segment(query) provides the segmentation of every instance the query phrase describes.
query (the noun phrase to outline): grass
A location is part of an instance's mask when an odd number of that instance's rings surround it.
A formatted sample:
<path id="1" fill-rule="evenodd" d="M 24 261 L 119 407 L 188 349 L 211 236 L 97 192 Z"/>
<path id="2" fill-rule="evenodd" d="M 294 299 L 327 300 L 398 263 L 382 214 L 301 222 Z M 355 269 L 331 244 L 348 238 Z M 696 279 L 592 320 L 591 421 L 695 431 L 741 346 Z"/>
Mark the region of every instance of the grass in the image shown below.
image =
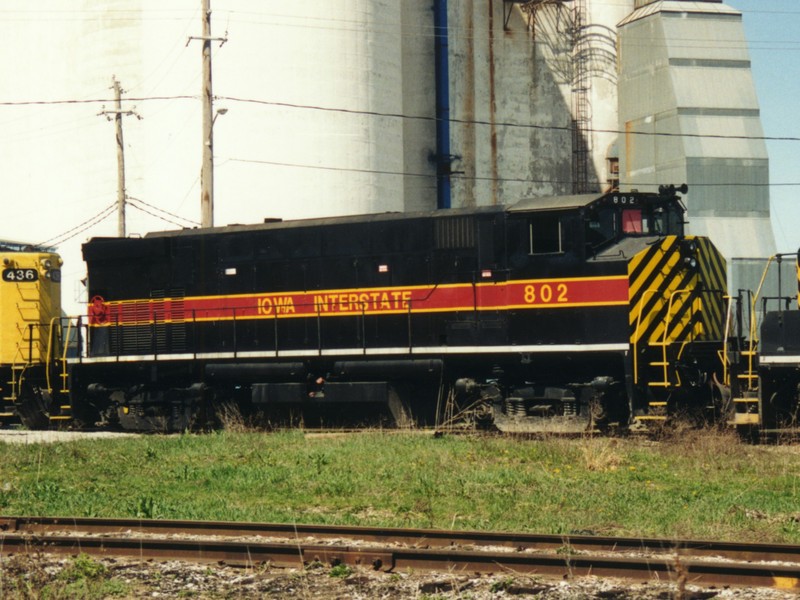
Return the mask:
<path id="1" fill-rule="evenodd" d="M 210 434 L 86 440 L 57 444 L 0 445 L 0 515 L 92 516 L 316 523 L 522 531 L 559 534 L 592 533 L 607 535 L 706 538 L 728 540 L 800 543 L 800 452 L 797 447 L 752 446 L 740 443 L 734 435 L 694 431 L 658 443 L 612 438 L 521 440 L 493 437 L 442 437 L 374 432 L 348 436 L 318 437 L 294 433 L 219 432 Z"/>
<path id="2" fill-rule="evenodd" d="M 106 566 L 86 555 L 81 554 L 68 560 L 58 571 L 52 571 L 42 566 L 43 561 L 35 555 L 14 555 L 4 563 L 0 563 L 0 597 L 29 599 L 66 600 L 120 597 L 130 597 L 131 588 L 120 580 L 111 577 Z"/>

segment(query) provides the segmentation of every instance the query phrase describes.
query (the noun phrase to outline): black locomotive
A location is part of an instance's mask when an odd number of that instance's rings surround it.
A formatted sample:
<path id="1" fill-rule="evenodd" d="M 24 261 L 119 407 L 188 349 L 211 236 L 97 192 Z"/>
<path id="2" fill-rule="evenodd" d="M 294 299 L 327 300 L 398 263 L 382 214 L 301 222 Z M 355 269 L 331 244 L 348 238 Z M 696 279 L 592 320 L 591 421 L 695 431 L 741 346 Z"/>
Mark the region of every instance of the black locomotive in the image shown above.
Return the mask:
<path id="1" fill-rule="evenodd" d="M 788 255 L 780 254 L 770 258 L 766 265 L 762 283 L 771 267 L 778 266 L 778 296 L 762 295 L 760 290 L 740 291 L 736 299 L 732 331 L 728 338 L 726 362 L 730 365 L 730 386 L 734 407 L 733 423 L 742 434 L 750 438 L 762 436 L 773 438 L 785 434 L 795 437 L 800 430 L 800 312 L 797 305 L 800 295 L 784 296 L 781 289 L 780 268 L 782 260 L 790 256 L 795 261 L 798 292 L 800 292 L 800 252 Z"/>
<path id="2" fill-rule="evenodd" d="M 88 271 L 89 315 L 80 324 L 82 346 L 70 365 L 70 396 L 74 416 L 84 423 L 106 423 L 133 429 L 181 430 L 213 419 L 220 407 L 234 407 L 243 414 L 262 414 L 273 420 L 300 418 L 307 424 L 354 422 L 441 424 L 445 416 L 466 415 L 477 422 L 585 429 L 663 420 L 680 413 L 711 419 L 719 408 L 714 384 L 725 317 L 725 262 L 708 239 L 684 236 L 684 210 L 673 186 L 658 192 L 527 199 L 513 206 L 450 210 L 419 214 L 394 213 L 152 233 L 141 239 L 94 238 L 82 247 Z"/>

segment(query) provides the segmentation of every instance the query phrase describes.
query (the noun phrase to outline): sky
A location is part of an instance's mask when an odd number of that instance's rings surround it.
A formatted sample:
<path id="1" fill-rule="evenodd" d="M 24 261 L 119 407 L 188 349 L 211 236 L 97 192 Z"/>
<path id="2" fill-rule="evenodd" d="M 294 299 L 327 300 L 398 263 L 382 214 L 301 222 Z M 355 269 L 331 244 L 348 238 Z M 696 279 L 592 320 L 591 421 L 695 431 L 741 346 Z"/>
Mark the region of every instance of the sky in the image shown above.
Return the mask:
<path id="1" fill-rule="evenodd" d="M 128 235 L 199 224 L 200 122 L 200 45 L 187 39 L 200 34 L 199 0 L 138 0 L 145 10 L 142 24 L 115 17 L 115 8 L 129 5 L 131 0 L 103 0 L 109 11 L 101 28 L 90 0 L 5 0 L 0 5 L 0 170 L 0 238 L 56 245 L 64 258 L 63 304 L 70 314 L 81 312 L 83 267 L 79 245 L 91 236 L 116 235 L 117 163 L 114 126 L 101 112 L 115 107 L 93 100 L 112 98 L 110 64 L 125 91 L 122 107 L 134 113 L 124 118 L 126 189 L 131 198 L 128 210 Z M 341 157 L 322 155 L 313 143 L 318 113 L 279 106 L 280 102 L 306 103 L 319 89 L 314 66 L 325 63 L 324 44 L 308 44 L 309 37 L 344 35 L 360 24 L 344 15 L 320 14 L 312 8 L 304 19 L 287 16 L 285 0 L 214 0 L 214 35 L 228 34 L 229 42 L 214 49 L 214 92 L 228 97 L 215 105 L 228 110 L 215 121 L 216 224 L 257 222 L 266 217 L 295 218 L 335 214 L 335 207 L 327 206 L 314 178 L 322 179 L 322 171 L 296 169 L 292 187 L 280 187 L 277 170 L 292 164 L 331 165 Z M 770 162 L 772 217 L 779 252 L 795 252 L 800 244 L 800 178 L 795 157 L 800 153 L 800 125 L 796 116 L 800 89 L 800 3 L 796 0 L 727 0 L 727 4 L 742 11 Z M 364 115 L 326 115 L 325 119 L 341 119 L 340 130 L 346 133 L 363 125 Z M 268 41 L 277 49 L 255 57 L 246 48 Z M 342 168 L 340 186 L 351 186 L 358 173 Z M 297 64 L 308 66 L 308 77 L 288 77 Z M 297 83 L 279 88 L 270 82 L 289 80 Z M 347 72 L 326 80 L 347 82 Z M 269 143 L 276 132 L 285 144 Z M 340 98 L 343 90 L 332 90 L 330 98 Z M 144 55 L 136 49 L 144 44 L 150 50 Z M 219 202 L 220 190 L 225 190 L 226 202 Z"/>
<path id="2" fill-rule="evenodd" d="M 797 116 L 800 105 L 800 3 L 796 0 L 727 0 L 727 4 L 743 12 L 743 23 L 750 51 L 751 67 L 759 103 L 761 117 L 770 163 L 770 192 L 772 221 L 779 252 L 797 252 L 800 242 L 800 152 L 800 121 Z M 773 138 L 791 138 L 785 142 Z"/>

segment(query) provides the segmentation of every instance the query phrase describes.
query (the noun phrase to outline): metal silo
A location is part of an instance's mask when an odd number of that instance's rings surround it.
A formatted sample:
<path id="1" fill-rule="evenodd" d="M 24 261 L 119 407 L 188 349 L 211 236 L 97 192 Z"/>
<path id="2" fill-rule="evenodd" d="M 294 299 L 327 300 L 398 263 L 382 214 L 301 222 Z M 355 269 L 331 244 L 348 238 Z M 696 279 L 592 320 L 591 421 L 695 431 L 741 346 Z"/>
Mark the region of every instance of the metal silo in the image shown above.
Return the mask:
<path id="1" fill-rule="evenodd" d="M 620 173 L 622 184 L 642 190 L 655 189 L 659 183 L 689 183 L 689 192 L 686 198 L 690 233 L 711 237 L 729 261 L 729 280 L 734 287 L 757 287 L 761 266 L 752 268 L 740 263 L 737 268 L 748 272 L 735 273 L 730 259 L 768 257 L 775 253 L 776 247 L 770 219 L 768 159 L 740 12 L 720 2 L 642 1 L 619 25 L 620 55 L 619 109 L 620 129 L 625 131 Z"/>

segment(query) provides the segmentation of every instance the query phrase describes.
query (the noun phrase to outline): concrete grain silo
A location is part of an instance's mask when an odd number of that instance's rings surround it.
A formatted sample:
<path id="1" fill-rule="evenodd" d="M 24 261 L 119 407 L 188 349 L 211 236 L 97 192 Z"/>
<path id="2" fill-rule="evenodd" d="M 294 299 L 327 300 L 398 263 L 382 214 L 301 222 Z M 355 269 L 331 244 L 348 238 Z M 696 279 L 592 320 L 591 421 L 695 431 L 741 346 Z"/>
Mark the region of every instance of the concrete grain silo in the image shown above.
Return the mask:
<path id="1" fill-rule="evenodd" d="M 337 0 L 325 3 L 324 12 L 316 2 L 262 2 L 263 22 L 233 22 L 229 29 L 230 42 L 215 59 L 215 93 L 228 97 L 274 101 L 273 105 L 249 106 L 233 102 L 229 114 L 216 132 L 220 153 L 261 162 L 247 165 L 240 163 L 218 173 L 217 205 L 221 215 L 237 213 L 224 206 L 238 197 L 251 198 L 264 214 L 279 216 L 318 216 L 425 208 L 424 198 L 432 193 L 431 174 L 427 152 L 434 128 L 430 120 L 434 103 L 432 86 L 419 86 L 421 63 L 429 63 L 434 48 L 420 45 L 420 21 L 430 29 L 422 3 L 387 0 Z M 224 2 L 217 2 L 216 27 L 221 28 L 226 15 Z M 225 192 L 240 187 L 242 181 L 259 181 L 240 193 Z M 426 120 L 404 119 L 403 115 L 430 117 Z"/>

